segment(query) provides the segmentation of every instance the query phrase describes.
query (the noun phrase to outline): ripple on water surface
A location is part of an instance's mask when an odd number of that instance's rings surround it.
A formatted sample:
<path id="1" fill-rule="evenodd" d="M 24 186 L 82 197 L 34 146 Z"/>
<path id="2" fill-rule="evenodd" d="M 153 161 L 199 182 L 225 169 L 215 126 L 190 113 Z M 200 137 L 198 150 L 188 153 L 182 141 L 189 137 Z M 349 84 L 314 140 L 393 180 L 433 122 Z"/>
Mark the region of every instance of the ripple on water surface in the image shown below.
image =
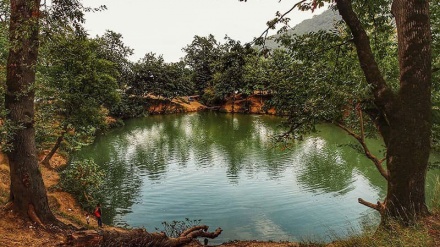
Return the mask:
<path id="1" fill-rule="evenodd" d="M 207 113 L 186 115 L 156 116 L 127 122 L 124 127 L 97 139 L 95 144 L 82 150 L 78 155 L 94 159 L 107 172 L 106 187 L 111 188 L 107 194 L 107 199 L 115 209 L 115 217 L 103 219 L 108 223 L 127 224 L 132 227 L 145 227 L 149 230 L 160 228 L 163 221 L 191 219 L 200 219 L 212 228 L 221 227 L 225 230 L 218 239 L 209 243 L 217 243 L 237 239 L 277 240 L 328 239 L 334 228 L 339 232 L 354 227 L 372 212 L 357 203 L 358 196 L 374 202 L 384 196 L 384 185 L 383 180 L 368 160 L 348 147 L 338 145 L 350 143 L 352 139 L 338 129 L 330 126 L 321 126 L 319 134 L 313 135 L 283 151 L 273 146 L 270 136 L 278 131 L 281 119 L 273 117 Z M 380 150 L 380 142 L 372 150 Z"/>

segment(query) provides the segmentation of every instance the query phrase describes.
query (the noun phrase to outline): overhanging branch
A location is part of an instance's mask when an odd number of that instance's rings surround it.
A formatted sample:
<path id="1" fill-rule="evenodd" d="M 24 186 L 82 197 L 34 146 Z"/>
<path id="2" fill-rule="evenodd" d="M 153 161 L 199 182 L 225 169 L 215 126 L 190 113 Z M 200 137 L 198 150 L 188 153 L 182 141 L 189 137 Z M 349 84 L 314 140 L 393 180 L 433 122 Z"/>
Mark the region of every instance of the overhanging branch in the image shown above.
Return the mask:
<path id="1" fill-rule="evenodd" d="M 388 172 L 383 168 L 382 164 L 385 159 L 379 159 L 374 155 L 371 153 L 363 137 L 358 135 L 341 123 L 337 123 L 337 126 L 344 130 L 346 132 L 357 140 L 362 147 L 363 150 L 366 157 L 372 161 L 381 175 L 388 181 L 389 177 Z"/>
<path id="2" fill-rule="evenodd" d="M 276 25 L 277 24 L 284 20 L 285 16 L 287 15 L 303 3 L 307 1 L 308 0 L 301 0 L 295 4 L 288 10 L 282 14 L 278 17 L 271 21 L 267 22 L 267 26 L 268 26 L 260 35 L 260 36 L 252 41 L 251 44 L 254 44 L 258 39 L 263 38 L 264 41 L 266 41 L 269 30 L 274 29 Z M 238 0 L 241 1 L 247 1 L 245 0 Z"/>

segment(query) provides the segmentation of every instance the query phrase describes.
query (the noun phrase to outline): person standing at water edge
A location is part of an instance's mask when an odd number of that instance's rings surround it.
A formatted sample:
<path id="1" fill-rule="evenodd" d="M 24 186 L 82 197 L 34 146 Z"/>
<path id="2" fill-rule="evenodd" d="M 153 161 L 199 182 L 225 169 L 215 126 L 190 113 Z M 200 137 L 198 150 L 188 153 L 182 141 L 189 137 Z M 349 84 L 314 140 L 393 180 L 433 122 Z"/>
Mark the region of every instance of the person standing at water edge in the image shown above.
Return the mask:
<path id="1" fill-rule="evenodd" d="M 101 216 L 102 214 L 100 204 L 98 203 L 94 211 L 94 215 L 96 216 L 98 224 L 98 227 L 102 227 L 102 221 Z"/>

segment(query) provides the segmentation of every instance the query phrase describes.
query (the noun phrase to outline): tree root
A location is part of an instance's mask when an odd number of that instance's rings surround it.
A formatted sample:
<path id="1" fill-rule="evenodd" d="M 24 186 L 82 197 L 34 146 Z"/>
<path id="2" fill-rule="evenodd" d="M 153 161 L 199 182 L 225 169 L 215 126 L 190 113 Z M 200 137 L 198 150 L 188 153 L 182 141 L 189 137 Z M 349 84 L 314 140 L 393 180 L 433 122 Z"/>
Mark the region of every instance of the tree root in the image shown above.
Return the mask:
<path id="1" fill-rule="evenodd" d="M 44 229 L 45 229 L 45 226 L 37 215 L 35 211 L 34 205 L 30 203 L 28 207 L 28 211 L 27 213 L 30 219 L 35 222 L 41 227 Z"/>
<path id="2" fill-rule="evenodd" d="M 208 226 L 203 225 L 201 226 L 195 226 L 185 231 L 177 238 L 170 238 L 164 232 L 156 233 L 149 233 L 144 229 L 136 229 L 128 231 L 104 231 L 100 233 L 93 231 L 76 232 L 68 236 L 68 246 L 91 246 L 87 244 L 98 245 L 95 243 L 99 242 L 98 246 L 114 247 L 125 246 L 135 247 L 139 246 L 170 247 L 178 247 L 190 243 L 199 237 L 210 238 L 215 238 L 221 234 L 222 230 L 220 227 L 213 232 L 208 232 Z"/>
<path id="3" fill-rule="evenodd" d="M 199 237 L 210 238 L 212 239 L 217 237 L 221 234 L 222 230 L 221 228 L 217 228 L 214 232 L 208 232 L 209 227 L 205 225 L 200 225 L 202 226 L 195 226 L 190 228 L 185 231 L 177 238 L 171 238 L 169 241 L 174 244 L 171 246 L 178 246 L 189 243 L 194 239 L 198 238 Z"/>
<path id="4" fill-rule="evenodd" d="M 5 211 L 12 210 L 14 206 L 14 205 L 13 201 L 11 201 L 7 202 L 7 203 L 3 208 Z"/>

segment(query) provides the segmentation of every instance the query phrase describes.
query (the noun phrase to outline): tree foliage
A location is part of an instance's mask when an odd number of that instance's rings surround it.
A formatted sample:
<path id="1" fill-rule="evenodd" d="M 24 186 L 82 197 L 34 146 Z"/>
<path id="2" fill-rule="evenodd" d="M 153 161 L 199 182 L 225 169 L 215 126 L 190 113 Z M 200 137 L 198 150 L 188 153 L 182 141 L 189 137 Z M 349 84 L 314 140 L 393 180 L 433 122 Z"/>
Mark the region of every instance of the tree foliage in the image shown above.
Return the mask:
<path id="1" fill-rule="evenodd" d="M 278 13 L 276 18 L 268 23 L 268 30 L 274 28 L 277 23 L 286 23 L 288 19 L 287 14 L 296 8 L 303 10 L 313 10 L 328 3 L 340 13 L 344 23 L 331 33 L 320 32 L 297 37 L 281 38 L 287 51 L 275 54 L 274 58 L 275 64 L 282 64 L 279 70 L 280 77 L 274 87 L 276 94 L 272 102 L 280 112 L 289 116 L 287 136 L 300 137 L 302 133 L 313 130 L 313 125 L 320 122 L 331 122 L 335 123 L 356 139 L 367 157 L 372 160 L 377 169 L 388 183 L 388 193 L 383 203 L 372 204 L 359 198 L 360 203 L 378 210 L 382 215 L 401 220 L 406 223 L 426 214 L 427 210 L 424 191 L 426 171 L 430 148 L 431 118 L 431 53 L 430 44 L 431 38 L 428 7 L 428 1 L 404 1 L 310 0 L 298 1 L 284 14 Z M 387 150 L 384 158 L 377 157 L 372 154 L 365 142 L 368 126 L 374 126 L 383 139 Z M 387 166 L 382 165 L 385 160 Z"/>
<path id="2" fill-rule="evenodd" d="M 245 74 L 246 57 L 250 55 L 254 50 L 249 47 L 244 46 L 238 41 L 233 40 L 229 37 L 225 37 L 226 43 L 221 45 L 219 58 L 215 64 L 215 72 L 213 80 L 215 91 L 219 97 L 224 99 L 226 96 L 238 93 L 242 93 L 245 88 L 245 79 L 244 72 Z"/>
<path id="3" fill-rule="evenodd" d="M 189 72 L 185 67 L 184 63 L 181 62 L 177 63 L 166 63 L 161 55 L 157 56 L 153 53 L 148 53 L 137 63 L 133 66 L 134 76 L 129 92 L 139 97 L 144 97 L 150 94 L 168 99 L 172 99 L 178 96 L 187 94 L 192 91 L 191 82 L 189 79 Z"/>
<path id="4" fill-rule="evenodd" d="M 99 202 L 99 192 L 103 184 L 105 172 L 101 170 L 97 164 L 92 160 L 82 160 L 73 162 L 69 165 L 67 169 L 61 172 L 60 185 L 64 190 L 77 196 L 77 197 L 84 208 L 93 209 L 94 205 Z"/>
<path id="5" fill-rule="evenodd" d="M 101 42 L 91 39 L 86 39 L 81 36 L 68 35 L 55 37 L 56 42 L 41 50 L 45 51 L 39 70 L 41 77 L 38 84 L 38 122 L 44 136 L 52 135 L 57 138 L 62 137 L 56 144 L 64 139 L 65 135 L 68 131 L 71 142 L 67 148 L 79 148 L 75 143 L 87 142 L 94 130 L 105 129 L 106 108 L 119 100 L 117 79 L 119 75 L 117 68 L 114 63 L 106 59 L 99 54 Z"/>
<path id="6" fill-rule="evenodd" d="M 192 43 L 182 49 L 186 54 L 184 60 L 187 66 L 191 68 L 193 72 L 192 79 L 195 85 L 195 89 L 198 94 L 202 95 L 205 89 L 213 86 L 212 81 L 215 73 L 214 64 L 219 59 L 219 55 L 220 51 L 219 44 L 213 35 L 209 35 L 208 37 L 201 37 L 196 35 Z"/>

